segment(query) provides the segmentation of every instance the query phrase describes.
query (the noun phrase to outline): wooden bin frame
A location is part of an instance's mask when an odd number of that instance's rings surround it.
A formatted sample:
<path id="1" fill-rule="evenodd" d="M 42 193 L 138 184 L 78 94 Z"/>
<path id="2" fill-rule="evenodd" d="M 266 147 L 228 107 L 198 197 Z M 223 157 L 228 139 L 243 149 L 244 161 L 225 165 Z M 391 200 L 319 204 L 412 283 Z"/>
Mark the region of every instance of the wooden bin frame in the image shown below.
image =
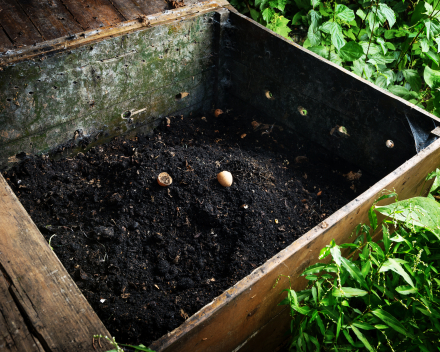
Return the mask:
<path id="1" fill-rule="evenodd" d="M 395 190 L 401 200 L 421 194 L 426 174 L 436 169 L 440 161 L 440 139 L 432 144 L 382 179 L 369 189 L 315 227 L 192 316 L 179 327 L 153 343 L 150 347 L 159 352 L 184 351 L 265 351 L 272 350 L 286 339 L 285 331 L 290 318 L 286 307 L 277 307 L 283 285 L 272 288 L 279 274 L 292 276 L 292 287 L 297 290 L 304 288 L 307 282 L 298 276 L 304 268 L 317 262 L 320 249 L 334 239 L 339 243 L 349 241 L 356 224 L 368 222 L 367 210 L 384 190 Z M 2 273 L 0 279 L 0 350 L 23 351 L 89 351 L 110 349 L 110 345 L 93 341 L 92 336 L 96 334 L 110 335 L 66 271 L 2 176 L 0 174 L 0 269 Z M 183 17 L 224 8 L 230 11 L 236 11 L 225 1 L 211 2 L 152 17 L 151 25 L 177 20 Z M 98 40 L 110 32 L 102 31 L 92 31 L 75 42 L 55 41 L 49 46 L 38 46 L 29 50 L 27 55 L 32 57 Z M 131 21 L 109 29 L 115 35 L 132 31 L 143 26 L 139 22 Z M 2 60 L 5 64 L 23 59 L 23 53 Z M 379 204 L 385 204 L 391 200 L 384 200 Z"/>

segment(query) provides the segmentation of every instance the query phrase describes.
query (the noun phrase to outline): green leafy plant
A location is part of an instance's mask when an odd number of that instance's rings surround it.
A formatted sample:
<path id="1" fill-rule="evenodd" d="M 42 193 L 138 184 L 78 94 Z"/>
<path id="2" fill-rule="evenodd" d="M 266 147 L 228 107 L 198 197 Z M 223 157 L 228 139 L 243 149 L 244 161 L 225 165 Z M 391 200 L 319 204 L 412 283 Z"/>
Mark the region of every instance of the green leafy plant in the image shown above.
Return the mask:
<path id="1" fill-rule="evenodd" d="M 349 70 L 388 91 L 419 106 L 436 115 L 440 116 L 440 37 L 440 0 L 413 1 L 399 0 L 368 1 L 362 0 L 352 1 L 344 0 L 231 0 L 231 4 L 241 12 L 249 14 L 252 18 L 280 35 L 294 40 L 315 53 Z"/>
<path id="2" fill-rule="evenodd" d="M 143 345 L 142 344 L 137 346 L 133 345 L 121 344 L 116 342 L 115 338 L 110 337 L 101 335 L 94 335 L 93 338 L 97 338 L 98 339 L 103 338 L 110 342 L 115 348 L 111 350 L 107 351 L 108 352 L 124 352 L 124 350 L 119 346 L 123 346 L 128 347 L 134 350 L 135 351 L 154 352 L 154 351 Z"/>
<path id="3" fill-rule="evenodd" d="M 337 244 L 332 240 L 330 244 L 321 250 L 319 259 L 323 259 L 331 255 L 331 263 L 318 263 L 307 268 L 302 274 L 309 282 L 307 289 L 296 293 L 292 288 L 286 289 L 287 296 L 280 304 L 289 306 L 292 319 L 290 330 L 292 337 L 290 349 L 297 351 L 430 351 L 437 351 L 440 338 L 440 207 L 433 196 L 439 193 L 440 183 L 439 179 L 440 169 L 429 175 L 428 179 L 436 177 L 428 197 L 417 197 L 392 203 L 384 206 L 373 205 L 369 211 L 369 225 L 361 224 L 355 230 L 356 237 L 353 243 Z M 373 241 L 373 234 L 378 232 L 380 226 L 384 238 L 379 241 Z M 393 193 L 382 195 L 377 201 L 397 195 Z M 386 219 L 379 223 L 377 213 L 385 215 Z M 345 250 L 348 258 L 341 255 Z"/>

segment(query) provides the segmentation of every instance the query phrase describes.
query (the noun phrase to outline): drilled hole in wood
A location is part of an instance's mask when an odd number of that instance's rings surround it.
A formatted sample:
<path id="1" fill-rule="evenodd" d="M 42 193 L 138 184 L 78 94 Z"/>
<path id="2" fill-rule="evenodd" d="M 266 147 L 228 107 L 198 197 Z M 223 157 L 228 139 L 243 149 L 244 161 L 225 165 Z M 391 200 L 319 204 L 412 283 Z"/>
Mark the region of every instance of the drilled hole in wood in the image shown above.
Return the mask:
<path id="1" fill-rule="evenodd" d="M 5 99 L 9 102 L 13 100 L 9 98 Z"/>
<path id="2" fill-rule="evenodd" d="M 77 84 L 77 82 L 75 81 L 73 81 L 73 84 Z"/>
<path id="3" fill-rule="evenodd" d="M 182 93 L 177 94 L 175 97 L 176 100 L 180 100 L 188 96 L 191 93 L 186 92 L 182 92 Z"/>
<path id="4" fill-rule="evenodd" d="M 121 114 L 122 118 L 127 119 L 131 117 L 132 113 L 132 112 L 128 110 L 129 111 L 126 111 Z"/>
<path id="5" fill-rule="evenodd" d="M 53 86 L 53 89 L 57 89 L 58 87 L 57 86 Z"/>
<path id="6" fill-rule="evenodd" d="M 28 94 L 32 95 L 34 92 L 30 91 Z"/>
<path id="7" fill-rule="evenodd" d="M 268 90 L 266 90 L 265 93 L 266 98 L 270 99 L 274 99 L 273 96 L 273 94 Z"/>

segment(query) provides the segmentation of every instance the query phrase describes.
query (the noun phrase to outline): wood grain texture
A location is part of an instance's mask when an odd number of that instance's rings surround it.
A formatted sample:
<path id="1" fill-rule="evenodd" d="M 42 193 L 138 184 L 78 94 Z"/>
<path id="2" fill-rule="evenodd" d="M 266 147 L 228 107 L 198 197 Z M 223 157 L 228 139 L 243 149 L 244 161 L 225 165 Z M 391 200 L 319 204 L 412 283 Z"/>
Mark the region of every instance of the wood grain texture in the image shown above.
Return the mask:
<path id="1" fill-rule="evenodd" d="M 3 29 L 0 26 L 0 52 L 2 52 L 6 51 L 11 48 L 13 47 L 12 43 L 7 36 Z"/>
<path id="2" fill-rule="evenodd" d="M 37 228 L 2 176 L 0 174 L 0 266 L 10 283 L 9 291 L 25 320 L 46 351 L 94 351 L 92 344 L 93 334 L 110 335 L 66 271 Z M 6 302 L 11 303 L 10 299 L 5 295 L 3 283 L 0 295 L 1 302 L 0 307 L 4 307 Z M 96 348 L 101 351 L 110 346 L 106 342 L 103 349 Z"/>
<path id="3" fill-rule="evenodd" d="M 128 20 L 132 20 L 138 18 L 143 12 L 141 8 L 131 0 L 109 0 L 118 11 Z"/>
<path id="4" fill-rule="evenodd" d="M 13 44 L 20 45 L 30 45 L 44 40 L 43 36 L 38 31 L 27 16 L 16 2 L 15 0 L 0 0 L 0 23 L 13 42 Z"/>
<path id="5" fill-rule="evenodd" d="M 93 29 L 116 24 L 125 20 L 125 19 L 117 10 L 110 1 L 106 0 L 61 0 L 75 19 L 85 29 Z"/>
<path id="6" fill-rule="evenodd" d="M 168 4 L 165 0 L 132 0 L 136 5 L 140 7 L 144 14 L 148 15 L 158 13 L 170 8 Z"/>
<path id="7" fill-rule="evenodd" d="M 39 343 L 31 333 L 25 323 L 9 291 L 9 285 L 1 272 L 0 273 L 0 351 L 13 351 L 20 352 L 39 351 L 43 352 L 41 345 Z"/>
<path id="8" fill-rule="evenodd" d="M 292 288 L 296 290 L 304 289 L 308 282 L 302 277 L 298 277 L 306 267 L 318 262 L 319 251 L 333 239 L 339 244 L 354 241 L 351 235 L 356 225 L 368 221 L 368 210 L 383 191 L 395 189 L 401 200 L 419 195 L 423 186 L 426 175 L 438 167 L 440 160 L 440 141 L 439 139 L 377 183 L 367 191 L 332 215 L 275 256 L 190 318 L 177 329 L 153 343 L 150 348 L 159 352 L 182 352 L 221 351 L 260 352 L 271 351 L 286 339 L 286 335 L 280 334 L 280 329 L 288 330 L 288 313 L 285 307 L 276 307 L 283 297 L 279 293 L 290 284 L 282 280 L 274 290 L 273 286 L 279 275 L 289 275 L 292 279 Z M 388 199 L 378 203 L 383 205 L 393 201 Z M 280 319 L 272 319 L 280 313 Z"/>
<path id="9" fill-rule="evenodd" d="M 59 0 L 17 0 L 17 2 L 43 36 L 45 40 L 49 40 L 75 33 L 81 32 L 83 29 L 74 19 L 72 15 L 70 14 Z"/>

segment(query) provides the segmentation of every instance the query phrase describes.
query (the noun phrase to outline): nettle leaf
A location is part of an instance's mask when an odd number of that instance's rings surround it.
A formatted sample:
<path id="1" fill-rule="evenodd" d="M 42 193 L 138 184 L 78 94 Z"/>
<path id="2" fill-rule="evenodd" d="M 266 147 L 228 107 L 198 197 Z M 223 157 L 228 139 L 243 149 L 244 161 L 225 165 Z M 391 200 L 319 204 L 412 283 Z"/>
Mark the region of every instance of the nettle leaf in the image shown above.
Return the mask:
<path id="1" fill-rule="evenodd" d="M 402 70 L 403 75 L 406 80 L 411 86 L 411 87 L 415 92 L 419 92 L 420 91 L 422 82 L 420 74 L 417 71 L 413 69 L 404 69 L 406 70 Z"/>
<path id="2" fill-rule="evenodd" d="M 362 20 L 366 20 L 365 19 L 367 15 L 362 11 L 363 10 L 359 8 L 356 12 L 356 16 L 357 14 Z"/>
<path id="3" fill-rule="evenodd" d="M 269 8 L 264 9 L 262 13 L 262 16 L 264 20 L 268 23 L 271 22 L 272 19 L 275 13 L 274 10 L 268 7 Z"/>
<path id="4" fill-rule="evenodd" d="M 363 60 L 357 60 L 353 62 L 352 71 L 359 76 L 364 78 L 369 79 L 375 71 L 375 67 L 370 64 L 365 63 Z"/>
<path id="5" fill-rule="evenodd" d="M 362 42 L 358 43 L 362 46 L 364 54 L 367 54 L 368 51 L 368 55 L 372 55 L 377 54 L 381 52 L 381 50 L 380 46 L 374 43 L 364 42 Z"/>
<path id="6" fill-rule="evenodd" d="M 386 54 L 388 51 L 388 46 L 387 48 L 386 43 L 384 39 L 380 37 L 379 36 L 376 40 L 377 42 L 381 47 L 384 54 Z"/>
<path id="7" fill-rule="evenodd" d="M 314 47 L 318 46 L 321 42 L 321 33 L 317 27 L 311 25 L 308 30 L 307 38 L 309 39 L 311 45 Z M 311 50 L 310 46 L 308 49 Z"/>
<path id="8" fill-rule="evenodd" d="M 363 290 L 355 288 L 347 287 L 343 287 L 339 288 L 334 288 L 331 294 L 335 297 L 359 297 L 364 296 L 368 294 L 368 291 Z"/>
<path id="9" fill-rule="evenodd" d="M 380 20 L 373 10 L 367 15 L 367 21 L 372 32 L 378 28 L 379 28 L 380 24 Z"/>
<path id="10" fill-rule="evenodd" d="M 267 27 L 272 30 L 276 33 L 279 34 L 284 37 L 288 38 L 288 35 L 291 30 L 288 26 L 288 23 L 291 21 L 283 16 L 281 16 L 275 15 L 274 19 L 272 21 Z"/>
<path id="11" fill-rule="evenodd" d="M 329 55 L 329 47 L 325 46 L 315 46 L 313 47 L 309 47 L 308 50 L 309 50 L 327 59 L 328 59 Z"/>
<path id="12" fill-rule="evenodd" d="M 381 88 L 387 88 L 388 84 L 389 86 L 388 80 L 389 80 L 385 75 L 381 74 L 379 75 L 378 75 L 376 79 L 375 84 Z"/>
<path id="13" fill-rule="evenodd" d="M 424 21 L 427 37 L 427 39 L 429 39 L 431 35 L 434 39 L 440 32 L 440 24 L 438 20 L 430 20 L 428 19 Z"/>
<path id="14" fill-rule="evenodd" d="M 440 71 L 436 70 L 432 70 L 429 66 L 425 66 L 424 75 L 424 79 L 426 83 L 430 88 L 435 89 L 440 87 Z"/>
<path id="15" fill-rule="evenodd" d="M 428 52 L 429 48 L 430 47 L 429 42 L 427 38 L 423 38 L 420 41 L 420 45 L 423 53 L 424 52 Z"/>
<path id="16" fill-rule="evenodd" d="M 406 100 L 410 100 L 410 99 L 414 98 L 412 94 L 410 94 L 415 92 L 411 92 L 406 88 L 402 86 L 394 85 L 387 88 L 392 93 Z M 417 93 L 416 96 L 417 98 Z"/>
<path id="17" fill-rule="evenodd" d="M 335 9 L 335 13 L 336 17 L 347 23 L 348 23 L 352 21 L 355 19 L 355 15 L 353 11 L 346 6 L 341 4 L 337 4 Z"/>
<path id="18" fill-rule="evenodd" d="M 369 62 L 373 64 L 374 65 L 385 65 L 393 62 L 394 61 L 395 61 L 394 55 L 385 55 L 381 53 L 378 53 L 370 56 L 369 54 L 370 59 L 366 62 Z"/>
<path id="19" fill-rule="evenodd" d="M 363 51 L 362 46 L 361 46 L 357 43 L 353 41 L 349 41 L 351 42 L 348 42 L 340 49 L 339 54 L 342 60 L 347 61 L 354 61 L 358 59 L 363 55 Z"/>
<path id="20" fill-rule="evenodd" d="M 436 65 L 440 65 L 440 60 L 438 54 L 430 50 L 427 50 L 429 51 L 424 54 L 433 61 Z"/>
<path id="21" fill-rule="evenodd" d="M 313 9 L 321 3 L 320 0 L 311 0 L 311 4 L 313 8 Z"/>
<path id="22" fill-rule="evenodd" d="M 259 12 L 256 10 L 252 8 L 250 8 L 250 12 L 251 16 L 254 21 L 258 21 L 259 15 L 260 17 L 260 12 Z"/>
<path id="23" fill-rule="evenodd" d="M 393 10 L 383 3 L 380 3 L 379 6 L 378 13 L 385 17 L 388 22 L 390 28 L 395 24 L 396 20 L 396 16 Z"/>
<path id="24" fill-rule="evenodd" d="M 323 32 L 331 34 L 331 39 L 332 43 L 338 51 L 346 44 L 342 31 L 342 27 L 338 24 L 334 22 L 325 22 L 320 28 Z"/>

